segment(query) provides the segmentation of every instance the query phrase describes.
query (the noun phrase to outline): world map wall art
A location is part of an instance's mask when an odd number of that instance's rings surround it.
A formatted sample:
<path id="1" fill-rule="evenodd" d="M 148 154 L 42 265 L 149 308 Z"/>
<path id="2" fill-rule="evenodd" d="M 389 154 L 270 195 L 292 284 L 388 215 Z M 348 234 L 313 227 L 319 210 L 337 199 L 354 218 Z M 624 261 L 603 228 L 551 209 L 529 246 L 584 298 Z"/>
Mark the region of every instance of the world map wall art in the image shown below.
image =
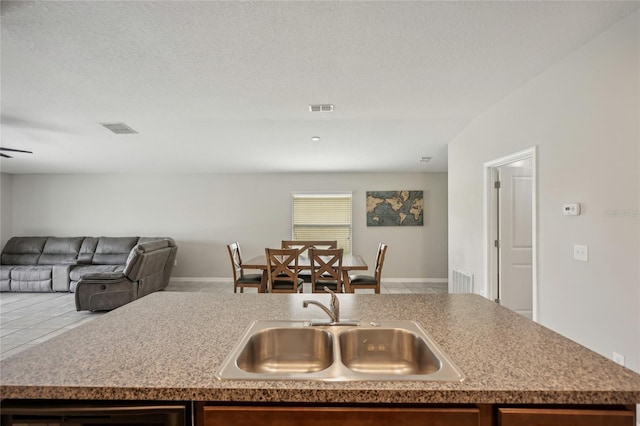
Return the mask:
<path id="1" fill-rule="evenodd" d="M 398 191 L 366 191 L 367 226 L 423 226 L 423 212 L 424 208 L 423 191 L 419 191 L 400 190 Z"/>

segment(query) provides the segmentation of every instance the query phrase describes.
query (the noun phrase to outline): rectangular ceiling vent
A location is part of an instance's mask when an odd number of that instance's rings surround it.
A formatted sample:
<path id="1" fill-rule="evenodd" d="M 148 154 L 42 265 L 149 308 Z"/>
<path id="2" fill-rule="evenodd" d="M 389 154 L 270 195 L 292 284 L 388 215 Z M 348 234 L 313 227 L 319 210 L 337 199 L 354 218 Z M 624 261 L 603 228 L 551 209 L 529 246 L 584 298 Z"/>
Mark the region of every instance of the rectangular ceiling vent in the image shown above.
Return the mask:
<path id="1" fill-rule="evenodd" d="M 314 105 L 309 105 L 309 111 L 312 112 L 333 112 L 334 110 L 334 105 L 332 104 L 318 104 Z"/>
<path id="2" fill-rule="evenodd" d="M 101 125 L 110 130 L 114 133 L 119 134 L 134 134 L 139 133 L 124 123 L 100 123 Z"/>

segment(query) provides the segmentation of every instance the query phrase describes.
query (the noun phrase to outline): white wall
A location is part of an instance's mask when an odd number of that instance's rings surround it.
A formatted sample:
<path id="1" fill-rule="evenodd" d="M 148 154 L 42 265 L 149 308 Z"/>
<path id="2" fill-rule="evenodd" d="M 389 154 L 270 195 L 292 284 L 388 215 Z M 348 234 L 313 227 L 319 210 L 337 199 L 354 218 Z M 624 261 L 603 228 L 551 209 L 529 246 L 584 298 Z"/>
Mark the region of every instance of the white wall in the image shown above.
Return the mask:
<path id="1" fill-rule="evenodd" d="M 625 355 L 628 366 L 640 372 L 640 273 L 638 266 L 640 255 L 640 157 L 639 54 L 640 14 L 636 12 L 523 86 L 473 121 L 449 146 L 449 265 L 472 272 L 485 290 L 483 279 L 483 163 L 534 146 L 538 147 L 539 320 L 543 324 L 611 359 L 613 350 Z M 589 245 L 589 263 L 572 260 L 572 248 L 575 243 Z M 582 202 L 583 214 L 577 217 L 562 216 L 562 204 L 568 202 Z M 620 215 L 611 218 L 610 211 Z"/>
<path id="2" fill-rule="evenodd" d="M 12 227 L 12 204 L 13 192 L 12 190 L 13 176 L 5 173 L 0 173 L 0 244 L 3 248 L 7 240 L 11 237 Z"/>
<path id="3" fill-rule="evenodd" d="M 374 265 L 378 241 L 385 241 L 389 246 L 382 279 L 399 278 L 447 278 L 447 173 L 355 174 L 178 174 L 146 175 L 13 175 L 12 209 L 13 213 L 12 235 L 41 235 L 70 236 L 77 235 L 113 235 L 172 236 L 179 246 L 178 266 L 173 272 L 173 277 L 231 277 L 231 267 L 225 245 L 235 240 L 240 241 L 245 258 L 264 252 L 264 247 L 278 247 L 282 239 L 289 239 L 291 235 L 291 192 L 296 191 L 353 191 L 353 252 L 364 256 L 369 265 Z M 423 190 L 425 199 L 425 225 L 421 227 L 366 227 L 365 195 L 367 190 L 395 190 L 399 189 Z"/>

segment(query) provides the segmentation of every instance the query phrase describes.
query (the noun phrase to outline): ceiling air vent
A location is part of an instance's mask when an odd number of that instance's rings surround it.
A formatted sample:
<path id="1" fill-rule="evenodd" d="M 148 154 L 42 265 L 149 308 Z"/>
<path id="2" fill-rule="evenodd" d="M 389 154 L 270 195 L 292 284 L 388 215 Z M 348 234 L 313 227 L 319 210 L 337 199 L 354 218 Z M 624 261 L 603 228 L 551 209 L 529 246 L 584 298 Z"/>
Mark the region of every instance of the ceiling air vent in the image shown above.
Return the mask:
<path id="1" fill-rule="evenodd" d="M 124 123 L 100 123 L 101 125 L 110 130 L 114 133 L 119 134 L 134 134 L 139 133 Z"/>
<path id="2" fill-rule="evenodd" d="M 333 112 L 334 110 L 334 105 L 332 104 L 318 104 L 314 105 L 309 105 L 309 111 L 312 112 Z"/>

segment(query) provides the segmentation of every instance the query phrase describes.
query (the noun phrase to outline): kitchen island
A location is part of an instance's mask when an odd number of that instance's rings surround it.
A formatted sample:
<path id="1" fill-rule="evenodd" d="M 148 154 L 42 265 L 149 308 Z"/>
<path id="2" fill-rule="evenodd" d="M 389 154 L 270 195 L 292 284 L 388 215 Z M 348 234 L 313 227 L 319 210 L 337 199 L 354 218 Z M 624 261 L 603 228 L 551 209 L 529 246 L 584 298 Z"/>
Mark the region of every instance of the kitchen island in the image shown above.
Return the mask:
<path id="1" fill-rule="evenodd" d="M 4 408 L 19 400 L 40 400 L 181 401 L 192 406 L 197 424 L 224 424 L 210 421 L 220 415 L 219 408 L 231 409 L 231 413 L 259 409 L 262 424 L 269 416 L 261 413 L 266 409 L 287 407 L 294 410 L 339 409 L 400 409 L 473 410 L 477 421 L 440 424 L 525 425 L 519 411 L 511 418 L 510 410 L 525 410 L 525 415 L 557 410 L 566 413 L 594 412 L 620 416 L 623 422 L 587 423 L 580 424 L 634 425 L 634 404 L 640 403 L 640 375 L 618 365 L 586 348 L 477 295 L 339 295 L 342 317 L 373 321 L 388 320 L 414 320 L 422 326 L 466 377 L 460 382 L 406 381 L 349 381 L 339 382 L 288 380 L 220 380 L 214 375 L 253 320 L 321 319 L 325 315 L 317 308 L 302 309 L 303 299 L 314 299 L 328 304 L 329 294 L 229 294 L 158 292 L 121 307 L 99 318 L 0 362 L 0 392 Z"/>

